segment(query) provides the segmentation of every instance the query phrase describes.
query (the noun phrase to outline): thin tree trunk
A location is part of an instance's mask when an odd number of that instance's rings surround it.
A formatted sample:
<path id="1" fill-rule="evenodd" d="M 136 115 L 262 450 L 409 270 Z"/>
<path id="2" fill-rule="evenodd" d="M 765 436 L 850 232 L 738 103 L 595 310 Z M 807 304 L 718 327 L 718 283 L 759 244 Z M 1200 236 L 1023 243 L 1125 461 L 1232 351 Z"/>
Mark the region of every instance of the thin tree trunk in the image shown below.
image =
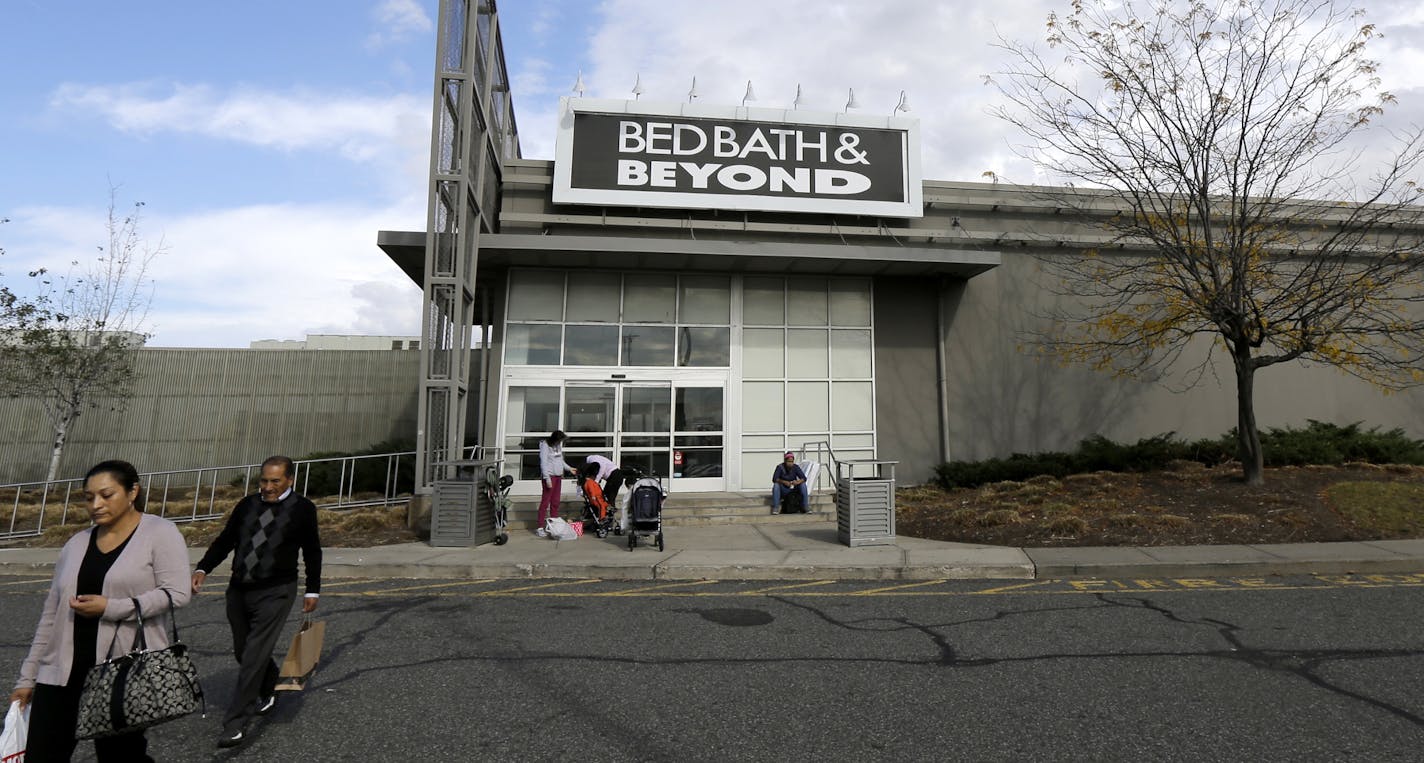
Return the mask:
<path id="1" fill-rule="evenodd" d="M 67 440 L 68 431 L 73 421 L 73 417 L 62 417 L 56 424 L 53 447 L 46 478 L 47 483 L 55 481 Z"/>
<path id="2" fill-rule="evenodd" d="M 1259 433 L 1254 413 L 1254 370 L 1248 359 L 1236 358 L 1235 366 L 1237 381 L 1238 423 L 1237 427 L 1238 457 L 1242 465 L 1244 482 L 1249 485 L 1264 485 L 1264 462 Z"/>

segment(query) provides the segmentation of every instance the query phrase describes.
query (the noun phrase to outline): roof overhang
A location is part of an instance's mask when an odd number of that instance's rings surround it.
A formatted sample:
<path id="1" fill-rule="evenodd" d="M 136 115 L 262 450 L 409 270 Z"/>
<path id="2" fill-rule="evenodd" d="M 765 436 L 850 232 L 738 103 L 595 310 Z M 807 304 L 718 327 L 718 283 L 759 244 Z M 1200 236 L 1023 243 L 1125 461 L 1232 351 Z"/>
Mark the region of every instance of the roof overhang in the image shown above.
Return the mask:
<path id="1" fill-rule="evenodd" d="M 477 268 L 532 267 L 756 273 L 786 273 L 859 276 L 972 278 L 1001 264 L 998 251 L 929 247 L 804 243 L 762 241 L 758 242 L 568 235 L 509 234 L 482 234 Z M 425 232 L 379 231 L 377 244 L 417 285 L 424 286 Z"/>

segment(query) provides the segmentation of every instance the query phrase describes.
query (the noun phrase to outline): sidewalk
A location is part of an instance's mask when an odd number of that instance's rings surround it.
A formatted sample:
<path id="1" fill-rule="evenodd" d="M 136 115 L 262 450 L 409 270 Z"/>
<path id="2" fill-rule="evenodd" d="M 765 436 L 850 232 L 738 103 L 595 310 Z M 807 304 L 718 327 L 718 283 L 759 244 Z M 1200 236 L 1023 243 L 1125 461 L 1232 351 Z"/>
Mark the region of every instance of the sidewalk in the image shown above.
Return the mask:
<path id="1" fill-rule="evenodd" d="M 1029 549 L 951 543 L 899 537 L 893 545 L 848 547 L 838 543 L 834 521 L 791 525 L 753 524 L 665 528 L 665 553 L 645 544 L 629 552 L 624 536 L 557 542 L 537 537 L 530 531 L 512 531 L 506 546 L 487 544 L 472 548 L 437 548 L 421 543 L 351 549 L 327 548 L 323 556 L 323 578 L 575 578 L 680 580 L 793 579 L 894 580 L 1108 578 L 1185 578 L 1315 574 L 1424 572 L 1424 540 L 1299 544 L 1174 547 L 1116 547 Z M 49 575 L 59 549 L 0 549 L 0 575 Z M 204 549 L 191 549 L 192 561 L 196 562 Z"/>

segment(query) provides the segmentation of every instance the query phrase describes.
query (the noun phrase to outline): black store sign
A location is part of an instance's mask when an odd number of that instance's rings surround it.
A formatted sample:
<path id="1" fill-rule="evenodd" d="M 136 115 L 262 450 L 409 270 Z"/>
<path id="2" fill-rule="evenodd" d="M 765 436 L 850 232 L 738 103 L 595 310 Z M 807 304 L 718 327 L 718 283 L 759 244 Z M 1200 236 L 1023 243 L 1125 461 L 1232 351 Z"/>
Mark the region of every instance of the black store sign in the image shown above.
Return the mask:
<path id="1" fill-rule="evenodd" d="M 820 212 L 854 212 L 912 216 L 920 214 L 908 195 L 907 168 L 907 131 L 855 126 L 740 121 L 696 117 L 574 112 L 567 190 L 556 187 L 555 202 L 621 204 L 652 206 L 692 206 Z M 892 212 L 887 205 L 905 205 Z"/>

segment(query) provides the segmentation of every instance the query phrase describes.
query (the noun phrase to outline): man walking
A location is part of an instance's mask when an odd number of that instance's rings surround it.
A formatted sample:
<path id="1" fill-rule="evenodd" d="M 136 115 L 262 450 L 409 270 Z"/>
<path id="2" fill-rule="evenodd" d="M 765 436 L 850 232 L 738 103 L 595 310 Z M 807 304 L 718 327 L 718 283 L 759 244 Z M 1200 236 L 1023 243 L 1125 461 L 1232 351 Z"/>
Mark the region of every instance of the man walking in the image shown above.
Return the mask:
<path id="1" fill-rule="evenodd" d="M 320 583 L 321 553 L 316 508 L 310 500 L 293 492 L 295 466 L 291 458 L 275 455 L 262 463 L 258 492 L 239 501 L 223 529 L 198 564 L 192 578 L 192 591 L 197 595 L 207 575 L 234 551 L 231 580 L 226 592 L 226 606 L 239 672 L 232 702 L 224 718 L 219 747 L 233 747 L 243 742 L 252 717 L 269 713 L 275 705 L 278 669 L 271 656 L 295 600 L 298 579 L 297 553 L 300 548 L 305 568 L 305 594 L 302 610 L 308 614 L 317 608 Z"/>

